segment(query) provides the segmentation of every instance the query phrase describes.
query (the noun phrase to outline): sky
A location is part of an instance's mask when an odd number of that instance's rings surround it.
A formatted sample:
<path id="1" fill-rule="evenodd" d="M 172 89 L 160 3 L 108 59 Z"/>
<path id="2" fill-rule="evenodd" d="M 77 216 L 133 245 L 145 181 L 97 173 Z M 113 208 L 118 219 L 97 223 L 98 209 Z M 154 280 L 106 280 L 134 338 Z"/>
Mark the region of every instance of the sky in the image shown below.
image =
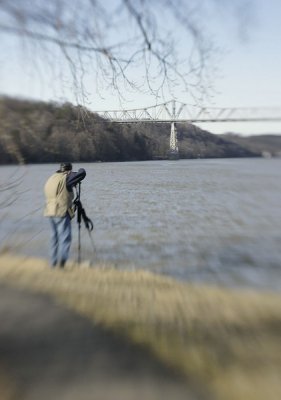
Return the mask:
<path id="1" fill-rule="evenodd" d="M 226 18 L 223 11 L 216 9 L 217 16 L 212 19 L 203 21 L 202 27 L 208 29 L 213 36 L 217 44 L 222 50 L 218 56 L 216 74 L 213 84 L 214 89 L 206 105 L 214 107 L 266 107 L 281 106 L 281 0 L 244 0 L 249 2 L 252 8 L 240 18 L 239 23 L 234 19 Z M 0 94 L 43 100 L 64 100 L 76 102 L 66 81 L 62 88 L 61 82 L 65 79 L 58 70 L 55 80 L 45 79 L 48 73 L 30 52 L 30 49 L 24 47 L 16 40 L 7 35 L 1 40 L 0 63 Z M 157 102 L 152 94 L 136 93 L 125 94 L 125 99 L 120 102 L 120 96 L 102 85 L 97 95 L 94 78 L 90 76 L 85 78 L 88 95 L 87 107 L 93 110 L 103 110 L 120 109 L 121 105 L 125 109 L 149 107 Z M 281 133 L 281 122 L 261 122 L 257 123 L 243 122 L 227 123 L 198 124 L 202 128 L 214 133 L 235 132 L 244 135 L 267 133 Z M 189 103 L 189 97 L 179 88 L 175 88 L 174 93 L 178 101 Z M 169 100 L 167 93 L 165 100 Z M 47 61 L 52 64 L 52 59 Z M 158 103 L 163 102 L 158 98 Z"/>

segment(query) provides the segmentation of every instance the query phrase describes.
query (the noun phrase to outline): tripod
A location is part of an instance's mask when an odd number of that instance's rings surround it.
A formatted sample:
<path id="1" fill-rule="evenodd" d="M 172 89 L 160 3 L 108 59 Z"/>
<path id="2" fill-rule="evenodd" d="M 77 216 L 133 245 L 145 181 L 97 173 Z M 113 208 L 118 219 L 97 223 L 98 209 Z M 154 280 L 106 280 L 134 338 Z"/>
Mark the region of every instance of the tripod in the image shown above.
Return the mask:
<path id="1" fill-rule="evenodd" d="M 95 252 L 95 248 L 92 236 L 91 235 L 91 231 L 93 230 L 94 226 L 94 225 L 91 219 L 87 216 L 82 204 L 80 200 L 81 192 L 81 182 L 78 183 L 78 187 L 79 188 L 75 187 L 76 191 L 76 197 L 74 201 L 74 204 L 76 208 L 77 212 L 78 235 L 78 259 L 77 261 L 79 265 L 81 262 L 81 223 L 83 219 L 83 221 L 87 230 L 88 231 L 94 254 Z"/>

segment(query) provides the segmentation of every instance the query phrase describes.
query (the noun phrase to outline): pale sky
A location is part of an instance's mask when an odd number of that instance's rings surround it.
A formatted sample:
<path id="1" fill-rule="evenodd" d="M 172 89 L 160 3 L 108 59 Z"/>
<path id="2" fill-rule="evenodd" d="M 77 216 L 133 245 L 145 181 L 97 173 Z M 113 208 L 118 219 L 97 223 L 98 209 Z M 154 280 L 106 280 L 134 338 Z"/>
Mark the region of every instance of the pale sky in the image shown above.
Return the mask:
<path id="1" fill-rule="evenodd" d="M 205 21 L 206 28 L 212 33 L 219 47 L 225 50 L 220 54 L 217 76 L 214 82 L 215 90 L 208 105 L 219 107 L 260 107 L 281 106 L 281 0 L 249 0 L 252 4 L 252 11 L 250 15 L 245 15 L 245 19 L 239 25 L 229 19 L 224 20 L 223 12 L 212 21 Z M 68 82 L 64 82 L 64 90 L 61 89 L 62 76 L 57 72 L 57 81 L 53 79 L 52 85 L 45 79 L 47 74 L 27 50 L 21 47 L 18 42 L 6 36 L 1 41 L 0 64 L 1 79 L 0 84 L 0 94 L 45 100 L 68 100 L 74 103 L 74 98 L 68 87 Z M 215 133 L 230 131 L 247 135 L 258 133 L 281 133 L 281 122 L 253 123 L 227 123 L 212 124 L 202 124 L 201 127 Z M 97 96 L 94 80 L 90 75 L 86 81 L 89 95 L 87 107 L 93 110 L 120 109 L 120 97 L 112 91 L 101 89 Z M 123 109 L 140 108 L 155 105 L 155 96 L 136 93 L 129 93 L 122 102 Z M 188 96 L 181 90 L 174 89 L 177 100 L 189 103 Z M 162 103 L 160 98 L 157 103 Z"/>

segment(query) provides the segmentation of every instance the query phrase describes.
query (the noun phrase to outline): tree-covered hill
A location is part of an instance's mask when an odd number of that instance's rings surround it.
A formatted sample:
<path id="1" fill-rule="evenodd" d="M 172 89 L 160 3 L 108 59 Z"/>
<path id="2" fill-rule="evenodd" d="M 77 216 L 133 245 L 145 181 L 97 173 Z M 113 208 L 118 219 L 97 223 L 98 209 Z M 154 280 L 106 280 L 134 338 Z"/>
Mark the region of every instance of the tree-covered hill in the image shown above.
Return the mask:
<path id="1" fill-rule="evenodd" d="M 245 137 L 236 134 L 230 133 L 226 133 L 228 134 L 220 135 L 222 138 L 237 144 L 253 152 L 255 152 L 261 155 L 267 156 L 281 157 L 281 135 L 272 134 L 260 135 L 253 135 Z"/>
<path id="2" fill-rule="evenodd" d="M 77 162 L 150 160 L 157 158 L 166 158 L 169 148 L 170 124 L 145 123 L 131 124 L 118 124 L 106 121 L 83 107 L 73 105 L 69 103 L 61 104 L 22 100 L 9 98 L 0 98 L 0 164 L 19 163 L 34 163 L 59 162 L 66 160 Z M 257 156 L 256 152 L 189 124 L 177 124 L 180 158 L 193 158 L 242 157 Z"/>

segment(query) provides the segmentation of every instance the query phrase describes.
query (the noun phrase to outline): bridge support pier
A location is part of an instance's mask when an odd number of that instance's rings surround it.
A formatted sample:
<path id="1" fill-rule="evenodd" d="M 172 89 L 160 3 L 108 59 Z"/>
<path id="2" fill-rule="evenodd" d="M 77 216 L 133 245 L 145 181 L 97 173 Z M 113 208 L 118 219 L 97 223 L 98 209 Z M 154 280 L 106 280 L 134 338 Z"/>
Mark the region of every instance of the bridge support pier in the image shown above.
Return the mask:
<path id="1" fill-rule="evenodd" d="M 168 154 L 169 159 L 179 159 L 179 152 L 178 147 L 177 132 L 176 123 L 174 122 L 171 123 L 170 143 L 170 148 Z"/>

